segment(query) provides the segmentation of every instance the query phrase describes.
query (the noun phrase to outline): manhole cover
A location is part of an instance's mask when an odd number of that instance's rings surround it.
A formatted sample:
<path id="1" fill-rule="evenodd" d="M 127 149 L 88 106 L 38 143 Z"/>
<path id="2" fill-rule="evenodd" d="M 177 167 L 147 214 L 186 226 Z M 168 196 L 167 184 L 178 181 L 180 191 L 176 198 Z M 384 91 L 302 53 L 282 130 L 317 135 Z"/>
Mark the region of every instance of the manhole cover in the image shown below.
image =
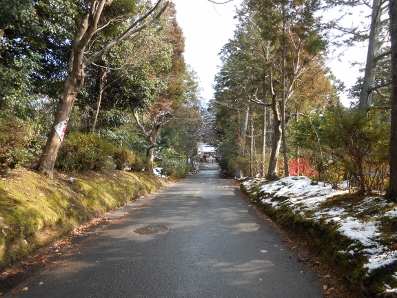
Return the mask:
<path id="1" fill-rule="evenodd" d="M 143 227 L 135 229 L 134 232 L 140 234 L 155 234 L 164 233 L 168 231 L 168 228 L 163 226 L 145 226 L 147 227 Z"/>

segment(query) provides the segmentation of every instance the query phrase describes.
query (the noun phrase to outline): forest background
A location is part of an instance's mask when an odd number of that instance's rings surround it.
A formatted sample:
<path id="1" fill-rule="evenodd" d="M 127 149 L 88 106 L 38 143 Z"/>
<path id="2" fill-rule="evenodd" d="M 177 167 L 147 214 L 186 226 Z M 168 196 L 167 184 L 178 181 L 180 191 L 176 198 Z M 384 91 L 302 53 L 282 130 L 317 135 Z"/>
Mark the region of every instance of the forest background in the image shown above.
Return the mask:
<path id="1" fill-rule="evenodd" d="M 218 128 L 223 137 L 218 150 L 219 156 L 234 156 L 220 159 L 222 168 L 237 177 L 260 175 L 272 179 L 293 175 L 305 175 L 315 179 L 332 183 L 336 187 L 344 179 L 361 194 L 384 193 L 394 182 L 390 175 L 389 161 L 392 156 L 389 151 L 391 120 L 392 81 L 391 40 L 388 2 L 361 3 L 329 2 L 314 1 L 269 3 L 265 1 L 244 1 L 237 14 L 239 23 L 234 36 L 221 50 L 222 67 L 216 77 L 215 92 L 212 108 L 216 112 Z M 357 79 L 357 83 L 349 90 L 350 106 L 346 108 L 340 101 L 340 92 L 345 90 L 344 83 L 335 78 L 326 63 L 334 48 L 353 44 L 358 41 L 365 41 L 368 46 L 366 60 L 362 62 L 362 76 Z M 367 20 L 370 26 L 343 27 L 345 18 L 363 13 L 360 6 L 371 7 Z M 330 12 L 335 18 L 330 20 Z"/>
<path id="2" fill-rule="evenodd" d="M 153 9 L 151 1 L 102 1 L 103 11 L 94 10 L 96 2 L 75 1 L 66 6 L 54 1 L 19 1 L 2 5 L 2 41 L 1 88 L 2 125 L 9 129 L 3 129 L 1 160 L 3 167 L 12 168 L 38 156 L 37 168 L 52 177 L 54 167 L 63 170 L 99 170 L 111 155 L 118 169 L 123 169 L 127 166 L 134 169 L 151 168 L 154 161 L 154 147 L 161 153 L 162 166 L 169 175 L 186 175 L 185 159 L 195 155 L 201 124 L 201 112 L 195 74 L 185 63 L 183 58 L 184 44 L 183 34 L 177 23 L 173 5 L 159 1 Z M 68 134 L 61 146 L 66 128 Z"/>
<path id="3" fill-rule="evenodd" d="M 172 1 L 120 0 L 65 1 L 53 0 L 3 0 L 0 6 L 0 161 L 2 176 L 7 177 L 16 168 L 26 168 L 54 179 L 65 174 L 107 170 L 110 166 L 120 171 L 152 173 L 153 167 L 161 167 L 168 176 L 182 178 L 193 170 L 199 141 L 216 146 L 218 160 L 224 175 L 238 178 L 261 176 L 273 180 L 292 175 L 305 175 L 316 181 L 330 183 L 336 188 L 344 179 L 355 194 L 362 195 L 372 194 L 385 195 L 391 201 L 397 200 L 397 149 L 396 138 L 397 103 L 396 30 L 396 8 L 393 1 L 322 1 L 318 0 L 284 1 L 244 0 L 236 13 L 238 23 L 233 38 L 223 47 L 220 55 L 222 64 L 215 78 L 214 96 L 206 109 L 201 105 L 199 84 L 195 72 L 184 61 L 184 37 L 177 21 L 177 9 Z M 363 75 L 350 91 L 352 105 L 347 107 L 340 103 L 339 93 L 345 85 L 335 78 L 325 62 L 331 48 L 343 44 L 354 44 L 357 39 L 368 43 L 367 59 L 363 63 Z M 369 27 L 344 27 L 342 20 L 346 15 L 354 15 L 362 7 L 369 7 Z M 334 18 L 325 20 L 322 16 L 329 10 L 337 11 Z"/>
<path id="4" fill-rule="evenodd" d="M 219 147 L 218 156 L 223 172 L 238 177 L 259 175 L 276 178 L 291 175 L 306 175 L 337 184 L 343 178 L 362 193 L 374 191 L 384 192 L 389 186 L 389 149 L 391 119 L 390 114 L 392 86 L 391 82 L 390 27 L 387 2 L 371 3 L 370 28 L 341 28 L 343 18 L 369 3 L 341 3 L 314 1 L 268 3 L 264 1 L 244 1 L 236 14 L 238 22 L 234 37 L 223 48 L 220 54 L 222 64 L 215 80 L 215 93 L 208 112 L 201 107 L 197 77 L 184 60 L 184 37 L 176 18 L 176 9 L 172 2 L 159 1 L 153 6 L 152 1 L 77 1 L 61 7 L 56 1 L 22 1 L 2 5 L 1 68 L 2 145 L 0 161 L 4 170 L 29 161 L 35 163 L 37 169 L 52 178 L 54 167 L 63 170 L 98 170 L 110 155 L 118 168 L 151 169 L 156 157 L 168 174 L 187 175 L 186 161 L 193 161 L 197 153 L 197 142 L 203 141 Z M 324 62 L 332 45 L 353 43 L 357 40 L 368 40 L 368 55 L 363 67 L 364 75 L 351 90 L 352 106 L 346 109 L 340 102 L 338 94 L 345 86 L 332 75 Z M 322 17 L 327 9 L 344 11 L 331 20 Z"/>

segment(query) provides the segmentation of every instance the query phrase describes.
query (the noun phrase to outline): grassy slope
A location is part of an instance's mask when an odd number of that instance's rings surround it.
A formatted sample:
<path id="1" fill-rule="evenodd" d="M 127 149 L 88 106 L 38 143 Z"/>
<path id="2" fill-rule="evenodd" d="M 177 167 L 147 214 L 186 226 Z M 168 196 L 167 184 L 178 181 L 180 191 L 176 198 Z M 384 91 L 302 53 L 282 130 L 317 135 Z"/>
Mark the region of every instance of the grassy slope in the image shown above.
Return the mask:
<path id="1" fill-rule="evenodd" d="M 133 173 L 108 169 L 102 172 L 93 172 L 82 174 L 74 173 L 70 175 L 57 173 L 57 179 L 51 180 L 35 172 L 23 168 L 19 168 L 0 178 L 0 271 L 30 256 L 43 247 L 59 239 L 79 226 L 92 220 L 143 195 L 150 193 L 168 183 L 163 179 L 143 173 Z M 377 272 L 377 276 L 368 276 L 362 269 L 362 265 L 365 260 L 354 259 L 339 253 L 350 244 L 349 240 L 339 234 L 334 226 L 317 222 L 301 217 L 288 208 L 276 210 L 269 206 L 261 205 L 254 189 L 249 190 L 242 188 L 260 208 L 288 230 L 306 239 L 311 239 L 310 245 L 313 251 L 333 268 L 340 276 L 340 282 L 346 283 L 349 288 L 360 296 L 379 295 L 382 291 L 379 286 L 394 272 L 382 271 Z M 390 240 L 390 234 L 395 235 L 395 222 L 390 226 L 390 232 L 383 231 L 385 236 Z M 343 201 L 341 197 L 329 200 L 327 204 L 339 205 Z M 350 205 L 353 200 L 348 199 Z"/>
<path id="2" fill-rule="evenodd" d="M 5 268 L 31 255 L 40 248 L 64 236 L 78 226 L 98 217 L 143 195 L 150 193 L 166 184 L 166 180 L 147 174 L 110 170 L 81 174 L 73 173 L 72 177 L 58 172 L 56 179 L 51 180 L 35 172 L 22 168 L 18 168 L 1 177 L 0 184 L 0 271 Z"/>

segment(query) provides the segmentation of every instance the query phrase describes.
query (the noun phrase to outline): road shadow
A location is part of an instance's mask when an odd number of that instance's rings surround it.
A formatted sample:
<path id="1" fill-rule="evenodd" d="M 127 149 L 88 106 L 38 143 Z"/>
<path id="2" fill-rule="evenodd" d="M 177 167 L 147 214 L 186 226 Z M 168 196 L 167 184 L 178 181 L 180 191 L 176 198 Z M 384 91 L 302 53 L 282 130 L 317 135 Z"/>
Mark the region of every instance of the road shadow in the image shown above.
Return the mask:
<path id="1" fill-rule="evenodd" d="M 220 170 L 220 167 L 218 163 L 214 161 L 215 162 L 200 162 L 199 166 L 199 170 L 201 171 L 208 170 Z"/>

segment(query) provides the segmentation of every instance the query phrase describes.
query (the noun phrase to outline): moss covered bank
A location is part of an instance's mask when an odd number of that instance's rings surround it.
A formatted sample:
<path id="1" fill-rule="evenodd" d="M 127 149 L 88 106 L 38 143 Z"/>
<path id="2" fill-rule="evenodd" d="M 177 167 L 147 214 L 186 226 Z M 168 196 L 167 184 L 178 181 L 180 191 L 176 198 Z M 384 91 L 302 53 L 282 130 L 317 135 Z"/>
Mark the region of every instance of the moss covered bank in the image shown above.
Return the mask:
<path id="1" fill-rule="evenodd" d="M 78 173 L 68 174 L 57 173 L 56 179 L 51 180 L 35 172 L 23 168 L 19 168 L 1 176 L 0 185 L 0 271 L 31 255 L 41 248 L 69 233 L 75 228 L 140 197 L 150 193 L 165 185 L 168 181 L 150 174 L 120 171 L 107 169 L 101 172 Z"/>

